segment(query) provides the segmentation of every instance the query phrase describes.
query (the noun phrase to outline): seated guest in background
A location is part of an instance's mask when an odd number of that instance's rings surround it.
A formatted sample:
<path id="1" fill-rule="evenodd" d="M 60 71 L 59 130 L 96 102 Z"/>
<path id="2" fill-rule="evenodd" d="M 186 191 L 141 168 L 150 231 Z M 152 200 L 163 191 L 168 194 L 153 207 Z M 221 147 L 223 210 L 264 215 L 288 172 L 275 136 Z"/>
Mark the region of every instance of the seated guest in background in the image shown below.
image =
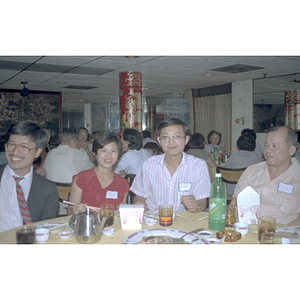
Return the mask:
<path id="1" fill-rule="evenodd" d="M 144 130 L 143 132 L 142 130 L 143 144 L 143 149 L 145 145 L 145 144 L 150 142 L 153 143 L 154 143 L 158 144 L 156 140 L 151 139 L 151 132 L 148 130 Z"/>
<path id="2" fill-rule="evenodd" d="M 72 177 L 82 171 L 87 170 L 93 168 L 93 165 L 90 160 L 85 151 L 81 151 L 77 149 L 77 145 L 78 141 L 73 131 L 66 130 L 59 133 L 58 138 L 58 142 L 59 146 L 51 150 L 47 155 L 44 167 L 46 171 L 46 178 L 52 181 L 62 183 L 72 183 Z"/>
<path id="3" fill-rule="evenodd" d="M 296 147 L 297 149 L 293 157 L 297 159 L 300 164 L 300 130 L 298 130 L 297 133 L 297 145 Z"/>
<path id="4" fill-rule="evenodd" d="M 97 137 L 101 135 L 101 132 L 99 131 L 93 131 L 92 135 L 91 136 L 91 140 L 88 145 L 90 151 L 92 152 L 92 146 L 93 142 Z"/>
<path id="5" fill-rule="evenodd" d="M 86 127 L 80 127 L 77 134 L 78 144 L 77 148 L 82 151 L 86 152 L 92 164 L 94 164 L 95 159 L 93 154 L 88 145 L 89 145 L 89 133 Z"/>
<path id="6" fill-rule="evenodd" d="M 203 211 L 207 206 L 207 198 L 209 195 L 211 184 L 207 165 L 205 161 L 185 153 L 184 149 L 189 140 L 190 131 L 187 125 L 179 119 L 175 118 L 171 118 L 163 121 L 157 127 L 158 141 L 165 153 L 161 155 L 153 156 L 145 161 L 136 176 L 130 190 L 135 194 L 134 203 L 145 205 L 145 209 L 153 210 L 158 209 L 159 205 L 165 203 L 172 204 L 174 210 L 187 210 L 190 212 Z"/>
<path id="7" fill-rule="evenodd" d="M 241 135 L 249 134 L 254 137 L 255 143 L 255 149 L 254 151 L 258 153 L 260 160 L 261 162 L 262 154 L 262 149 L 260 143 L 256 141 L 257 136 L 256 135 L 255 131 L 251 129 L 247 128 L 241 131 Z M 239 151 L 238 150 L 237 147 L 234 151 L 235 152 Z"/>
<path id="8" fill-rule="evenodd" d="M 237 147 L 238 151 L 233 153 L 230 157 L 226 163 L 225 167 L 233 169 L 234 168 L 245 168 L 249 166 L 260 162 L 261 161 L 258 153 L 254 151 L 255 149 L 255 139 L 252 135 L 248 134 L 245 134 L 240 136 L 237 142 Z M 226 182 L 226 191 L 228 195 L 232 195 L 234 191 L 236 185 L 234 184 L 227 184 Z"/>
<path id="9" fill-rule="evenodd" d="M 293 156 L 296 150 L 297 138 L 295 131 L 287 127 L 281 126 L 279 127 L 272 127 L 268 130 L 265 143 L 264 154 L 266 161 L 250 166 L 246 169 L 240 178 L 235 189 L 231 205 L 236 205 L 236 199 L 238 195 L 245 187 L 250 186 L 261 196 L 261 204 L 259 216 L 270 216 L 276 218 L 276 222 L 284 224 L 295 225 L 300 225 L 300 164 Z"/>
<path id="10" fill-rule="evenodd" d="M 222 146 L 220 145 L 222 137 L 221 133 L 213 130 L 214 131 L 210 131 L 207 137 L 208 143 L 209 144 L 205 146 L 205 150 L 209 155 L 212 159 L 212 154 L 216 145 L 220 152 L 221 150 L 222 152 Z"/>
<path id="11" fill-rule="evenodd" d="M 193 133 L 187 145 L 187 149 L 186 153 L 202 159 L 205 160 L 209 168 L 210 167 L 215 167 L 217 166 L 215 162 L 214 162 L 212 158 L 211 159 L 205 150 L 204 151 L 205 144 L 205 140 L 203 135 L 199 133 L 195 133 L 194 135 Z"/>
<path id="12" fill-rule="evenodd" d="M 22 121 L 12 125 L 9 129 L 7 134 L 5 146 L 5 151 L 8 164 L 0 165 L 0 176 L 1 180 L 0 187 L 0 232 L 34 222 L 45 220 L 57 217 L 58 203 L 58 194 L 56 185 L 33 171 L 32 165 L 35 158 L 37 158 L 45 147 L 47 142 L 47 134 L 43 129 L 34 123 L 27 121 Z"/>
<path id="13" fill-rule="evenodd" d="M 37 159 L 34 160 L 33 167 L 34 171 L 40 175 L 45 177 L 46 175 L 46 171 L 44 168 L 45 160 L 47 155 L 50 150 L 50 146 L 49 144 L 51 136 L 51 133 L 49 129 L 42 129 L 47 133 L 48 139 L 47 144 L 45 148 Z M 54 147 L 52 146 L 51 146 L 52 148 Z"/>
<path id="14" fill-rule="evenodd" d="M 7 161 L 5 153 L 5 145 L 6 135 L 2 135 L 1 137 L 0 135 L 0 165 L 3 164 L 7 163 Z"/>
<path id="15" fill-rule="evenodd" d="M 144 149 L 148 151 L 152 156 L 154 155 L 158 155 L 160 150 L 158 145 L 156 144 L 158 143 L 155 143 L 149 142 L 145 144 L 143 148 Z"/>
<path id="16" fill-rule="evenodd" d="M 132 174 L 136 174 L 145 160 L 152 156 L 146 149 L 142 149 L 142 137 L 141 133 L 134 129 L 125 129 L 121 141 L 122 141 L 123 151 L 127 152 L 122 155 L 122 157 L 118 163 L 114 172 L 119 175 Z"/>
<path id="17" fill-rule="evenodd" d="M 122 154 L 122 145 L 120 140 L 116 135 L 108 133 L 103 133 L 93 142 L 93 152 L 95 153 L 96 161 L 96 167 L 86 171 L 84 171 L 73 177 L 74 179 L 71 188 L 70 201 L 78 205 L 68 207 L 68 214 L 76 213 L 85 211 L 87 205 L 98 207 L 102 204 L 113 204 L 115 211 L 121 203 L 126 204 L 128 191 L 129 191 L 129 182 L 113 172 L 113 168 Z"/>

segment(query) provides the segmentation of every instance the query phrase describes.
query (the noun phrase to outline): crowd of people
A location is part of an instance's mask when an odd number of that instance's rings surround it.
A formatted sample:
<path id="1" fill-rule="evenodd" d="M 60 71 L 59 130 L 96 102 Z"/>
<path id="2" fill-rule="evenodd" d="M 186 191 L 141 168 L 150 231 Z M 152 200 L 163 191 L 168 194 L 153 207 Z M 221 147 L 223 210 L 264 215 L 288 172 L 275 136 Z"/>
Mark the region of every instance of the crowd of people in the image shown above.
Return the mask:
<path id="1" fill-rule="evenodd" d="M 67 183 L 72 187 L 68 200 L 74 204 L 68 206 L 67 214 L 84 212 L 87 205 L 98 207 L 102 204 L 113 204 L 116 210 L 121 203 L 126 203 L 129 191 L 135 195 L 133 203 L 145 205 L 145 209 L 155 210 L 163 203 L 173 204 L 174 210 L 186 210 L 192 213 L 207 210 L 208 199 L 211 185 L 209 168 L 215 168 L 216 164 L 212 157 L 214 146 L 222 152 L 222 134 L 214 130 L 208 133 L 206 145 L 204 135 L 200 133 L 191 134 L 188 126 L 178 118 L 172 118 L 161 121 L 155 134 L 147 130 L 141 132 L 130 128 L 123 130 L 121 138 L 114 133 L 95 131 L 90 135 L 87 128 L 81 126 L 76 132 L 65 130 L 59 132 L 56 146 L 49 145 L 51 132 L 29 121 L 23 121 L 13 124 L 9 129 L 2 144 L 5 155 L 0 168 L 0 232 L 25 224 L 57 217 L 59 203 L 56 183 Z M 246 168 L 236 186 L 227 186 L 227 193 L 234 196 L 231 205 L 235 205 L 238 194 L 247 186 L 252 186 L 261 196 L 261 214 L 276 217 L 277 222 L 285 224 L 300 224 L 300 146 L 299 133 L 287 127 L 271 127 L 267 134 L 263 152 L 265 161 L 261 161 L 262 155 L 262 147 L 256 140 L 256 133 L 251 129 L 245 128 L 236 142 L 236 148 L 226 163 L 225 168 Z M 135 177 L 131 186 L 123 176 L 132 173 Z"/>

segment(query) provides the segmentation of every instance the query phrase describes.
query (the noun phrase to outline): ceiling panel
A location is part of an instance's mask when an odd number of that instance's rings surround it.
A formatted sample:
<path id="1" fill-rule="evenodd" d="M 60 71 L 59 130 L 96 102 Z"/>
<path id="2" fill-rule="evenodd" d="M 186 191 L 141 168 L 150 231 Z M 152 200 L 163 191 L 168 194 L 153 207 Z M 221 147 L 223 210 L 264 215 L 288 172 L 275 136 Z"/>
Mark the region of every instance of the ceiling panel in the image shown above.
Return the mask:
<path id="1" fill-rule="evenodd" d="M 149 90 L 144 89 L 143 96 L 149 96 L 160 95 L 167 92 L 175 92 L 188 89 L 208 87 L 237 81 L 257 79 L 253 82 L 257 87 L 257 93 L 254 88 L 254 98 L 256 102 L 256 93 L 260 95 L 268 93 L 271 98 L 281 97 L 284 89 L 300 89 L 300 84 L 289 83 L 295 78 L 300 78 L 300 56 L 141 56 L 136 59 L 128 59 L 123 56 L 92 56 L 0 56 L 0 89 L 11 88 L 22 89 L 21 81 L 29 82 L 26 86 L 34 90 L 61 91 L 65 103 L 74 102 L 81 100 L 86 103 L 90 101 L 99 101 L 108 97 L 119 98 L 119 73 L 129 70 L 142 72 L 143 88 L 149 87 Z M 229 66 L 235 64 L 243 64 L 252 66 L 263 67 L 264 69 L 236 74 L 229 74 L 210 70 L 217 68 Z M 75 90 L 63 88 L 71 85 L 92 86 L 97 88 L 87 91 Z M 273 78 L 268 81 L 262 79 L 290 74 L 292 78 L 284 77 L 277 79 Z M 115 70 L 104 74 L 101 69 Z M 278 87 L 279 82 L 284 82 L 286 86 Z M 202 76 L 208 73 L 215 75 L 211 77 Z M 70 71 L 74 73 L 84 73 L 80 74 L 65 73 Z"/>

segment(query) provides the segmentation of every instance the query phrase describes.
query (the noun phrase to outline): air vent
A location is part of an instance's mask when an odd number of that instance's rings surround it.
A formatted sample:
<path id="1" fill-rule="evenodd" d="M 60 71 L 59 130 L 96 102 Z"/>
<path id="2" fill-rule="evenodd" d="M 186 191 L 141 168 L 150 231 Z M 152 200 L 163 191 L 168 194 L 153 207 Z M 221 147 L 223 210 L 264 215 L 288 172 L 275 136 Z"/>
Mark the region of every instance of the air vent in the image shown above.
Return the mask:
<path id="1" fill-rule="evenodd" d="M 88 86 L 74 85 L 70 85 L 63 88 L 73 89 L 84 90 L 88 90 L 93 89 L 98 87 Z"/>
<path id="2" fill-rule="evenodd" d="M 236 65 L 232 65 L 224 67 L 213 69 L 209 70 L 212 71 L 216 71 L 220 72 L 236 74 L 239 73 L 247 72 L 257 70 L 264 69 L 263 67 L 249 66 L 250 65 L 234 64 Z"/>

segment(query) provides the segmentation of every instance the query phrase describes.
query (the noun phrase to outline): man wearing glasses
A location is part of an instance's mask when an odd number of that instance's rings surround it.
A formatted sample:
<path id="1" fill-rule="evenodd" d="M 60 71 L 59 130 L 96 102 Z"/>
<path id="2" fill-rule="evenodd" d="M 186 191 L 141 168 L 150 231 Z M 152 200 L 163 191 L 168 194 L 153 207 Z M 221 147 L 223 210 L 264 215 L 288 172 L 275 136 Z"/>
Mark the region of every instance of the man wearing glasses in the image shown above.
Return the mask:
<path id="1" fill-rule="evenodd" d="M 5 146 L 5 152 L 8 164 L 0 165 L 0 232 L 30 223 L 57 217 L 58 203 L 58 195 L 56 185 L 33 171 L 32 165 L 35 158 L 38 158 L 47 143 L 48 137 L 45 131 L 34 123 L 27 121 L 21 121 L 11 126 L 8 131 Z"/>
<path id="2" fill-rule="evenodd" d="M 135 194 L 134 203 L 139 204 L 144 204 L 146 209 L 154 210 L 158 208 L 160 204 L 172 204 L 174 210 L 187 210 L 190 212 L 203 211 L 207 206 L 207 198 L 209 195 L 211 183 L 206 162 L 203 160 L 187 154 L 183 152 L 186 144 L 188 144 L 190 131 L 187 125 L 176 117 L 163 121 L 158 125 L 157 132 L 157 139 L 163 150 L 164 154 L 152 157 L 146 160 L 137 174 L 130 190 Z"/>

